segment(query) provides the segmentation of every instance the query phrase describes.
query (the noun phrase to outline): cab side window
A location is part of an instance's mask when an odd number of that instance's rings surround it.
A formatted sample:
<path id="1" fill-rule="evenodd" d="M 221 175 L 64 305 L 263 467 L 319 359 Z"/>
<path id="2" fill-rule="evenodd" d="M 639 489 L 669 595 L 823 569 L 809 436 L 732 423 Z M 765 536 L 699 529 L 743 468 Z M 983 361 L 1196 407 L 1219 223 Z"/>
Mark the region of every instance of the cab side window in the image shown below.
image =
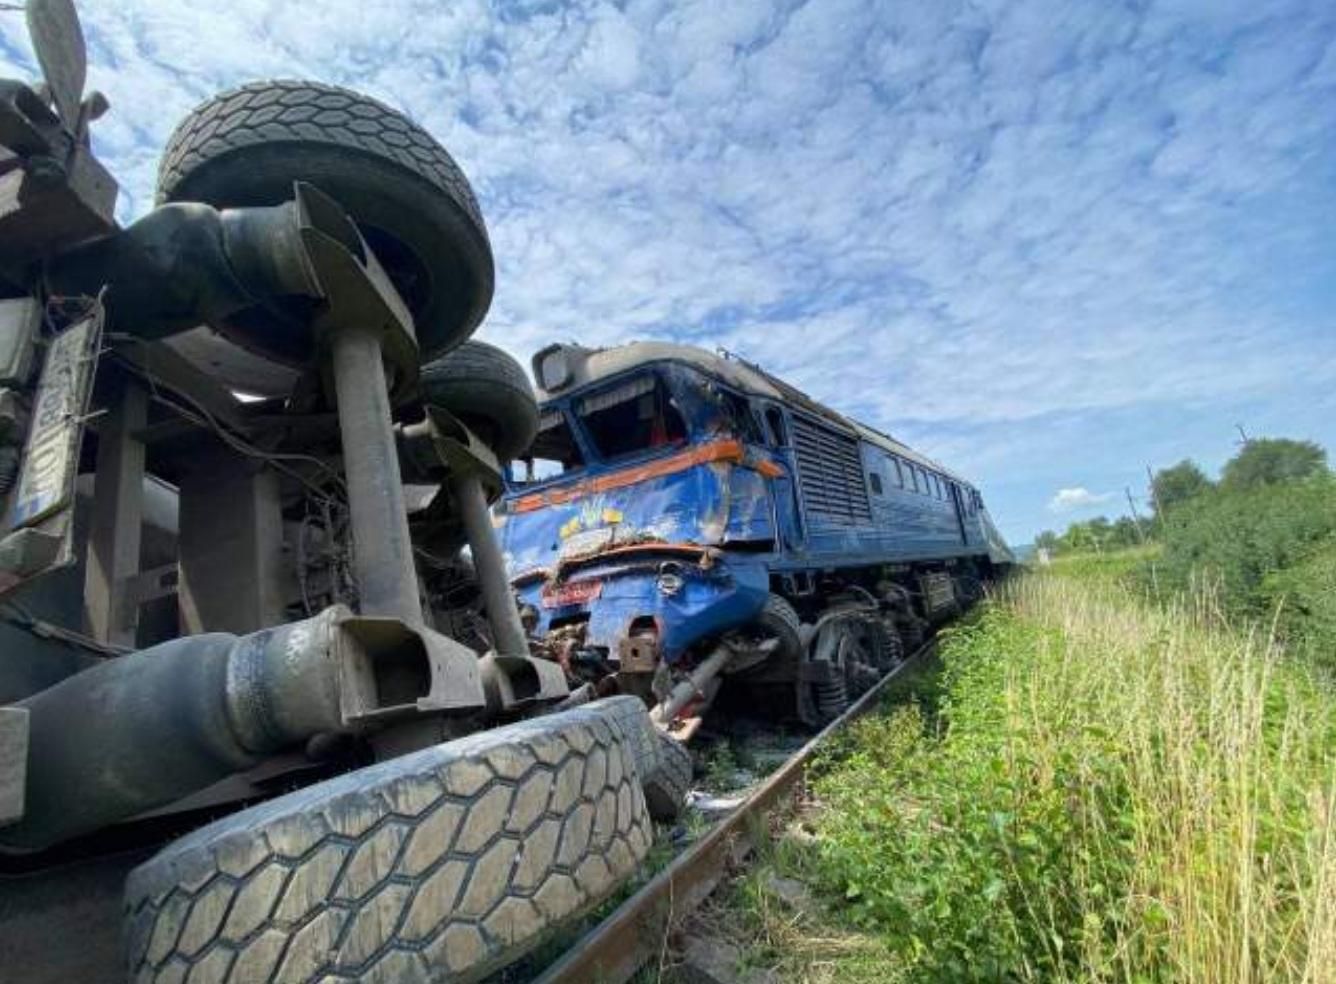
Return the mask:
<path id="1" fill-rule="evenodd" d="M 747 443 L 761 443 L 764 439 L 760 426 L 747 399 L 736 393 L 726 390 L 719 390 L 720 403 L 727 418 L 730 431 Z"/>

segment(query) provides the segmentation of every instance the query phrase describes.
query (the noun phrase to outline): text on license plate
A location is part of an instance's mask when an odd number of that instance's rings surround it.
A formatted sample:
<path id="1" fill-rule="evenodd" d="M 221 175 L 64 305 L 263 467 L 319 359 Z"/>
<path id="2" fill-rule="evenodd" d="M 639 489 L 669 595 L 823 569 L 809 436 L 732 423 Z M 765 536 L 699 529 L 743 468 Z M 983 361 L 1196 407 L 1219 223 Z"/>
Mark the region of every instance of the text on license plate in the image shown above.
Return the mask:
<path id="1" fill-rule="evenodd" d="M 601 594 L 603 586 L 602 582 L 597 580 L 584 580 L 543 587 L 541 594 L 541 604 L 548 609 L 587 603 L 598 598 Z"/>

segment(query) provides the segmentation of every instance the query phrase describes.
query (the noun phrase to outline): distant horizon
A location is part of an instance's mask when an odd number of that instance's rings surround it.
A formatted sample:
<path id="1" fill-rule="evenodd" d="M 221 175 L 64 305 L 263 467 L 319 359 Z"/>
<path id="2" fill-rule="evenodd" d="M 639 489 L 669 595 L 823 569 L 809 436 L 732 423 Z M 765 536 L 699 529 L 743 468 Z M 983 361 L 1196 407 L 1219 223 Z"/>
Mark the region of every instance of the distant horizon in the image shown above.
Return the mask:
<path id="1" fill-rule="evenodd" d="M 480 335 L 523 359 L 552 340 L 604 345 L 637 338 L 684 341 L 738 352 L 844 413 L 890 434 L 975 481 L 1006 538 L 1024 544 L 1041 530 L 1125 507 L 1126 489 L 1144 498 L 1147 470 L 1191 458 L 1213 473 L 1233 452 L 1239 423 L 1251 434 L 1336 442 L 1336 4 L 1314 0 L 1176 0 L 1129 7 L 1101 3 L 919 4 L 748 2 L 474 3 L 247 0 L 215 8 L 141 0 L 79 0 L 88 43 L 90 87 L 106 92 L 112 109 L 92 126 L 95 149 L 122 185 L 119 216 L 127 222 L 152 208 L 157 160 L 171 130 L 190 108 L 221 89 L 260 77 L 309 77 L 356 88 L 408 112 L 449 148 L 476 187 L 497 259 L 497 296 Z M 0 11 L 0 75 L 37 76 L 20 11 Z"/>

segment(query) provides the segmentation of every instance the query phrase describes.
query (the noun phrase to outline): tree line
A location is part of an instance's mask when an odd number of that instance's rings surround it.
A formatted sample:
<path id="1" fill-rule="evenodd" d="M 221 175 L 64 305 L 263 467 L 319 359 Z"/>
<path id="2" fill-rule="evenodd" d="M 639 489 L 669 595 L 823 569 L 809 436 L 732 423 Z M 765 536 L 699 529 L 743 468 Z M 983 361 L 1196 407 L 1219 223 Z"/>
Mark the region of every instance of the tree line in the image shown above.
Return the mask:
<path id="1" fill-rule="evenodd" d="M 1243 494 L 1262 489 L 1330 475 L 1326 451 L 1315 442 L 1280 438 L 1246 439 L 1240 449 L 1223 467 L 1218 480 L 1212 480 L 1196 462 L 1186 459 L 1154 473 L 1149 487 L 1150 516 L 1120 516 L 1113 519 L 1103 516 L 1070 524 L 1063 533 L 1045 530 L 1036 537 L 1035 546 L 1053 554 L 1095 552 L 1124 549 L 1159 539 L 1171 517 L 1185 506 L 1215 495 Z"/>

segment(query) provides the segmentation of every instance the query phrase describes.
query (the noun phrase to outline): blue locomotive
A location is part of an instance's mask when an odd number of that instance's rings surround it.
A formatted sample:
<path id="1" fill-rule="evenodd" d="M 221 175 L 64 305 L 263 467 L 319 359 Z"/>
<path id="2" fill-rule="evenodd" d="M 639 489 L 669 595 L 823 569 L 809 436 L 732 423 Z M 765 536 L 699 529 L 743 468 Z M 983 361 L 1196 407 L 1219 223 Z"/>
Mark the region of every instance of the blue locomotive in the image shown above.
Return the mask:
<path id="1" fill-rule="evenodd" d="M 688 736 L 720 691 L 815 727 L 834 716 L 923 637 L 928 627 L 978 596 L 980 585 L 1014 560 L 972 484 L 891 437 L 846 418 L 741 358 L 669 343 L 635 343 L 596 351 L 572 345 L 549 346 L 532 359 L 543 407 L 539 434 L 527 454 L 513 465 L 494 519 L 527 627 L 551 658 L 599 690 L 637 693 L 653 705 L 662 726 Z"/>

